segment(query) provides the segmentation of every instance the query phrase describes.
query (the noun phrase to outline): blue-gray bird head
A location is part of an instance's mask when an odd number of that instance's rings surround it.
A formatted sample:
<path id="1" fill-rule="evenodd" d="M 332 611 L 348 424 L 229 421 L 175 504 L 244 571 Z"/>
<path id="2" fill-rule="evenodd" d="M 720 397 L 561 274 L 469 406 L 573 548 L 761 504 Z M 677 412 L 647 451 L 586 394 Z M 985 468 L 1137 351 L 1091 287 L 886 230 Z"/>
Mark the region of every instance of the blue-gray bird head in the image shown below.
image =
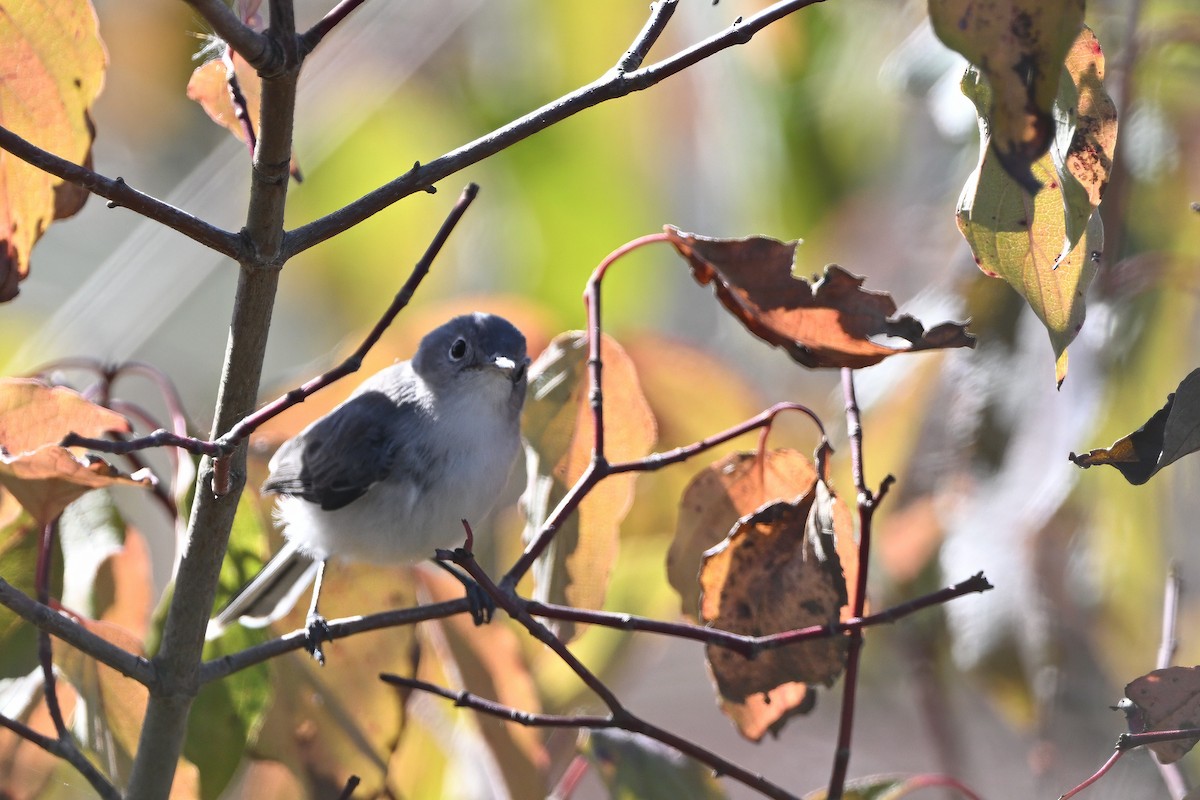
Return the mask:
<path id="1" fill-rule="evenodd" d="M 477 312 L 453 318 L 424 337 L 412 361 L 413 369 L 434 393 L 453 391 L 486 392 L 520 409 L 525 397 L 529 361 L 524 335 L 503 317 Z"/>

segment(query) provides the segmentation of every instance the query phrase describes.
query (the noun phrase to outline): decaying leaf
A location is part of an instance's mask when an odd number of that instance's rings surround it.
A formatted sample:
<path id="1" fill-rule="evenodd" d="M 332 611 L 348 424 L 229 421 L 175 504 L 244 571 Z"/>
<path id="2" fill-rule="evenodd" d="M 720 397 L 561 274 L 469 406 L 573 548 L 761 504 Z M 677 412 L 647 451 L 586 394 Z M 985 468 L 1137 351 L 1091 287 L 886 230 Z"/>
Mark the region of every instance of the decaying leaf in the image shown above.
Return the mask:
<path id="1" fill-rule="evenodd" d="M 527 515 L 526 537 L 534 536 L 567 492 L 577 482 L 591 461 L 595 426 L 588 397 L 587 338 L 582 332 L 567 332 L 556 337 L 530 368 L 529 394 L 522 422 L 529 481 L 525 499 Z M 533 571 L 537 599 L 591 609 L 601 608 L 617 551 L 619 527 L 632 502 L 636 473 L 611 476 L 594 487 L 561 527 Z M 632 363 L 616 341 L 605 335 L 600 346 L 604 366 L 601 377 L 604 407 L 611 410 L 604 419 L 606 457 L 612 462 L 641 458 L 650 452 L 656 437 L 655 419 L 643 395 Z M 567 641 L 575 635 L 575 625 L 557 623 L 556 632 Z"/>
<path id="2" fill-rule="evenodd" d="M 106 55 L 99 37 L 97 17 L 89 0 L 62 0 L 49 11 L 44 4 L 23 0 L 1 0 L 0 5 L 0 73 L 0 124 L 41 148 L 76 164 L 88 163 L 94 134 L 88 112 L 103 84 Z M 31 249 L 53 220 L 68 217 L 78 211 L 87 195 L 8 153 L 0 152 L 0 303 L 17 297 L 19 282 L 28 274 Z"/>
<path id="3" fill-rule="evenodd" d="M 739 518 L 749 515 L 769 501 L 780 499 L 794 500 L 812 491 L 816 478 L 816 471 L 809 459 L 797 450 L 781 449 L 767 452 L 761 461 L 754 452 L 734 453 L 708 466 L 695 476 L 681 497 L 676 532 L 667 556 L 667 575 L 672 586 L 680 595 L 683 614 L 695 618 L 698 613 L 700 596 L 698 577 L 704 553 L 727 537 Z"/>
<path id="4" fill-rule="evenodd" d="M 120 415 L 91 403 L 72 390 L 49 386 L 33 380 L 0 379 L 0 482 L 39 523 L 46 524 L 58 516 L 66 506 L 91 489 L 116 484 L 153 486 L 155 478 L 147 469 L 126 475 L 99 457 L 78 454 L 57 444 L 69 431 L 96 438 L 110 431 L 128 432 L 129 422 Z"/>
<path id="5" fill-rule="evenodd" d="M 1119 707 L 1125 711 L 1132 733 L 1200 728 L 1200 667 L 1180 667 L 1176 666 L 1153 671 L 1130 682 L 1125 688 L 1125 700 Z M 1189 751 L 1200 739 L 1193 738 L 1154 743 L 1147 745 L 1156 755 L 1161 763 L 1168 764 L 1176 761 Z"/>
<path id="6" fill-rule="evenodd" d="M 991 128 L 991 149 L 1014 181 L 1034 194 L 1043 180 L 1029 170 L 1047 152 L 1056 131 L 1051 109 L 1057 93 L 1063 60 L 1083 24 L 1085 0 L 1067 0 L 1049 3 L 1039 0 L 929 0 L 929 13 L 935 32 L 946 45 L 962 54 L 985 74 L 995 94 L 984 111 Z"/>
<path id="7" fill-rule="evenodd" d="M 864 280 L 835 265 L 827 265 L 823 278 L 813 283 L 793 276 L 796 242 L 786 243 L 760 236 L 737 239 L 706 238 L 665 226 L 666 235 L 691 268 L 695 279 L 702 285 L 712 284 L 718 300 L 753 334 L 788 353 L 796 361 L 804 366 L 864 368 L 895 354 L 931 349 L 974 346 L 975 339 L 961 323 L 943 323 L 926 331 L 921 323 L 910 315 L 895 316 L 897 308 L 889 294 L 862 289 Z M 891 337 L 908 341 L 907 347 L 884 344 L 876 339 Z"/>
<path id="8" fill-rule="evenodd" d="M 1110 176 L 1117 129 L 1116 107 L 1103 87 L 1104 55 L 1092 30 L 1083 27 L 1055 75 L 1062 73 L 1053 107 L 1057 130 L 1053 148 L 1025 166 L 1040 187 L 1031 192 L 1007 171 L 990 143 L 997 134 L 988 110 L 993 107 L 994 88 L 977 68 L 968 69 L 962 83 L 963 92 L 975 105 L 979 115 L 981 144 L 980 161 L 959 198 L 958 227 L 971 247 L 977 264 L 986 274 L 1006 280 L 1028 303 L 1048 329 L 1056 360 L 1056 380 L 1060 386 L 1067 372 L 1066 351 L 1085 321 L 1085 293 L 1095 275 L 1103 248 L 1103 227 L 1096 209 Z"/>
<path id="9" fill-rule="evenodd" d="M 856 566 L 849 514 L 823 481 L 815 479 L 808 492 L 794 502 L 776 501 L 740 519 L 724 541 L 706 553 L 700 575 L 701 589 L 700 619 L 712 627 L 755 636 L 838 622 L 847 603 L 847 578 L 841 565 Z M 803 684 L 831 684 L 845 667 L 846 637 L 836 636 L 769 650 L 749 659 L 728 649 L 710 645 L 705 650 L 721 699 L 722 708 L 746 737 L 756 741 L 769 731 L 777 731 L 790 716 L 811 710 L 813 700 Z"/>
<path id="10" fill-rule="evenodd" d="M 1115 442 L 1108 448 L 1096 449 L 1084 454 L 1070 453 L 1069 459 L 1082 468 L 1098 465 L 1108 465 L 1118 469 L 1132 485 L 1142 485 L 1163 468 L 1184 456 L 1200 450 L 1200 368 L 1187 374 L 1174 393 L 1169 394 L 1165 405 L 1140 428 Z"/>
<path id="11" fill-rule="evenodd" d="M 592 730 L 580 745 L 580 750 L 592 763 L 608 790 L 608 796 L 617 800 L 676 800 L 683 797 L 692 800 L 722 800 L 726 794 L 710 769 L 670 747 L 643 736 L 617 729 Z"/>

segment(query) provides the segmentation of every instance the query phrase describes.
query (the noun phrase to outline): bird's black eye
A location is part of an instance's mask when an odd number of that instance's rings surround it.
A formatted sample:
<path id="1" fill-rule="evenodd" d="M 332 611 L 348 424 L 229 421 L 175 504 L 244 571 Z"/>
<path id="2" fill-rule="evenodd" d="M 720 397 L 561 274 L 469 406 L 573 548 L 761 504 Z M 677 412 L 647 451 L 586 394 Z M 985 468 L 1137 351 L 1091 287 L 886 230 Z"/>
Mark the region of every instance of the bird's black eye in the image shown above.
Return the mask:
<path id="1" fill-rule="evenodd" d="M 454 341 L 449 351 L 450 358 L 455 361 L 461 360 L 466 355 L 467 349 L 467 345 L 466 340 L 460 337 Z"/>

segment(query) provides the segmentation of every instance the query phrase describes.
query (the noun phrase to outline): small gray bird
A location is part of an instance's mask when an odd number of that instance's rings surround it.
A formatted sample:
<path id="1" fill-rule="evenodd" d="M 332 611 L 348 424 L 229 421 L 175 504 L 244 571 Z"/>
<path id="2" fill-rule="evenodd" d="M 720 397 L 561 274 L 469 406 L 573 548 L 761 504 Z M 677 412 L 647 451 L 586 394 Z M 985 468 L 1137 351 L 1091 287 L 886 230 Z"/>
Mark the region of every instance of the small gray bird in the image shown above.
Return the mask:
<path id="1" fill-rule="evenodd" d="M 528 360 L 524 335 L 506 319 L 478 312 L 454 318 L 425 336 L 412 360 L 390 366 L 364 381 L 346 401 L 284 443 L 274 455 L 262 492 L 280 494 L 276 514 L 287 544 L 209 623 L 206 638 L 213 639 L 234 621 L 260 628 L 287 613 L 315 577 L 308 627 L 310 652 L 321 662 L 320 643 L 325 627 L 317 607 L 324 567 L 329 558 L 384 563 L 410 563 L 432 556 L 436 548 L 460 544 L 465 536 L 462 520 L 477 524 L 488 514 L 505 485 L 520 447 L 520 413 L 526 395 Z"/>

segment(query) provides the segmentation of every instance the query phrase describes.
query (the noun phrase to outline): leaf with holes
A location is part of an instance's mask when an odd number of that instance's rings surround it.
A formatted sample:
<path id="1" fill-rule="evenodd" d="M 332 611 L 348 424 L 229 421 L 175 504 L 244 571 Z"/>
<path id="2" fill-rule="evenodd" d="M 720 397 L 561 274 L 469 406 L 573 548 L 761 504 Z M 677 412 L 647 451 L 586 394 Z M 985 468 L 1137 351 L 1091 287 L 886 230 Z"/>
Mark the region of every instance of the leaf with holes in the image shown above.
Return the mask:
<path id="1" fill-rule="evenodd" d="M 1142 485 L 1163 468 L 1184 456 L 1200 450 L 1200 368 L 1185 377 L 1174 393 L 1169 394 L 1165 405 L 1140 428 L 1115 442 L 1108 448 L 1096 449 L 1082 455 L 1070 454 L 1070 460 L 1084 469 L 1098 465 L 1108 465 L 1118 469 L 1131 484 Z"/>
<path id="2" fill-rule="evenodd" d="M 688 263 L 698 284 L 711 284 L 720 303 L 755 336 L 782 349 L 797 362 L 808 367 L 867 367 L 899 353 L 955 347 L 974 347 L 975 339 L 961 323 L 942 323 L 926 331 L 921 323 L 910 315 L 896 316 L 897 306 L 889 294 L 862 289 L 864 280 L 835 265 L 828 265 L 822 278 L 812 283 L 792 276 L 797 241 L 786 243 L 760 236 L 737 239 L 718 239 L 699 236 L 666 225 L 666 236 Z M 907 345 L 894 345 L 878 339 L 903 339 Z"/>

